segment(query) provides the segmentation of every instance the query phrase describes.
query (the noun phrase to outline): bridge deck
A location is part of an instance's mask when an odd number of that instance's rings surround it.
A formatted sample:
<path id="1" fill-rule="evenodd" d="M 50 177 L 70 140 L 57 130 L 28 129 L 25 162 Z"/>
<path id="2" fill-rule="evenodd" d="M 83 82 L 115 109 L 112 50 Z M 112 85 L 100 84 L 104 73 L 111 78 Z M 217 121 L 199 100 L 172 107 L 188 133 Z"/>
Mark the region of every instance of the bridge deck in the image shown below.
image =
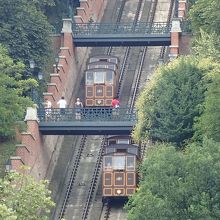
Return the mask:
<path id="1" fill-rule="evenodd" d="M 115 111 L 110 108 L 82 108 L 79 114 L 74 108 L 66 108 L 61 113 L 61 109 L 38 109 L 38 116 L 40 121 L 39 126 L 40 132 L 45 135 L 114 135 L 119 134 L 121 135 L 130 134 L 136 122 L 136 110 L 131 111 L 127 108 L 121 108 L 117 111 Z"/>
<path id="2" fill-rule="evenodd" d="M 43 135 L 122 135 L 131 134 L 131 132 L 135 123 L 136 122 L 122 121 L 124 122 L 118 121 L 94 121 L 90 122 L 82 121 L 73 121 L 69 122 L 40 122 L 39 127 L 40 130 Z"/>
<path id="3" fill-rule="evenodd" d="M 171 43 L 171 38 L 170 34 L 152 35 L 150 35 L 136 34 L 116 36 L 118 35 L 107 34 L 109 35 L 97 35 L 74 37 L 74 45 L 78 47 L 95 47 L 114 46 L 116 47 L 121 46 L 169 46 Z"/>

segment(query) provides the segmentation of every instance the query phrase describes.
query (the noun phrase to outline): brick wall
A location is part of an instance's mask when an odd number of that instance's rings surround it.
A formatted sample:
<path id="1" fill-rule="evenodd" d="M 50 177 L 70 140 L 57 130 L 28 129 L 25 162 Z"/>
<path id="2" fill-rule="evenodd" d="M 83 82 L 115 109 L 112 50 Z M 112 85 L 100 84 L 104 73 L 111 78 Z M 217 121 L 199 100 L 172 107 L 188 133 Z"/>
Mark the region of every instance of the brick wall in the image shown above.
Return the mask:
<path id="1" fill-rule="evenodd" d="M 80 5 L 77 9 L 77 14 L 75 17 L 76 24 L 77 23 L 86 23 L 92 18 L 94 22 L 100 21 L 101 18 L 103 14 L 107 1 L 103 0 L 80 0 Z"/>
<path id="2" fill-rule="evenodd" d="M 180 42 L 179 53 L 181 55 L 187 55 L 191 54 L 192 42 L 192 35 L 190 34 L 181 34 L 180 38 Z"/>
<path id="3" fill-rule="evenodd" d="M 54 48 L 53 54 L 58 53 L 60 59 L 58 65 L 54 64 L 52 68 L 53 71 L 50 74 L 50 81 L 47 86 L 47 90 L 44 94 L 44 99 L 48 98 L 52 103 L 53 108 L 58 106 L 56 104 L 60 97 L 64 96 L 70 106 L 72 106 L 71 99 L 75 100 L 83 73 L 90 51 L 90 48 L 75 48 L 72 36 L 72 24 L 70 19 L 63 19 L 63 28 L 61 34 L 52 35 L 52 37 Z M 12 169 L 19 171 L 19 167 L 22 165 L 26 165 L 30 166 L 30 173 L 37 179 L 45 178 L 50 179 L 62 146 L 63 136 L 43 136 L 39 133 L 38 120 L 36 112 L 36 108 L 28 108 L 25 120 L 27 124 L 27 131 L 21 134 L 21 144 L 16 146 L 16 156 L 10 158 L 12 163 Z M 91 17 L 95 21 L 99 21 L 104 11 L 106 4 L 106 0 L 80 0 L 80 6 L 77 10 L 77 14 L 75 17 L 75 22 L 87 22 Z"/>

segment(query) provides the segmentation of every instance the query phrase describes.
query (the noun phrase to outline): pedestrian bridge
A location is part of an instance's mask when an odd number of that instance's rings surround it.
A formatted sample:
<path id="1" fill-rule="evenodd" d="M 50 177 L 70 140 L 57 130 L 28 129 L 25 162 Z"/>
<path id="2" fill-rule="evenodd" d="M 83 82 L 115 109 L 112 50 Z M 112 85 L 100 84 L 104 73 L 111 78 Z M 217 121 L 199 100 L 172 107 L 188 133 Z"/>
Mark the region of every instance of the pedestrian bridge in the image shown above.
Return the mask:
<path id="1" fill-rule="evenodd" d="M 60 109 L 46 109 L 40 108 L 38 110 L 39 126 L 40 132 L 44 135 L 125 135 L 131 133 L 136 122 L 136 110 L 127 108 L 121 108 L 116 110 L 109 108 L 85 108 L 81 109 L 80 113 L 76 113 L 76 109 L 72 108 Z"/>
<path id="2" fill-rule="evenodd" d="M 74 23 L 72 27 L 74 45 L 78 47 L 84 47 L 123 46 L 169 46 L 171 43 L 171 36 L 170 32 L 171 28 L 171 23 L 163 22 L 152 22 L 154 23 L 146 22 L 138 22 L 137 24 L 129 23 Z"/>

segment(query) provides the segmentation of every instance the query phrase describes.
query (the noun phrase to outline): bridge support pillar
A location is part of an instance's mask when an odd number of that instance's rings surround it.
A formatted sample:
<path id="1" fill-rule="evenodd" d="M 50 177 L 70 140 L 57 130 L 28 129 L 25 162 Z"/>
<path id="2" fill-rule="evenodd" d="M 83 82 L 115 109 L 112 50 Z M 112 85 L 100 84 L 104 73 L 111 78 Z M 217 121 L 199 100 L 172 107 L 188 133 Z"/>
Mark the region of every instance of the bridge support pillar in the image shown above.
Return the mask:
<path id="1" fill-rule="evenodd" d="M 186 17 L 186 15 L 188 4 L 188 0 L 179 0 L 178 9 L 178 17 L 181 18 L 181 19 Z"/>
<path id="2" fill-rule="evenodd" d="M 170 50 L 169 54 L 170 60 L 175 59 L 179 54 L 180 38 L 180 33 L 182 32 L 181 30 L 180 23 L 180 19 L 176 18 L 172 20 L 171 35 L 171 41 Z"/>

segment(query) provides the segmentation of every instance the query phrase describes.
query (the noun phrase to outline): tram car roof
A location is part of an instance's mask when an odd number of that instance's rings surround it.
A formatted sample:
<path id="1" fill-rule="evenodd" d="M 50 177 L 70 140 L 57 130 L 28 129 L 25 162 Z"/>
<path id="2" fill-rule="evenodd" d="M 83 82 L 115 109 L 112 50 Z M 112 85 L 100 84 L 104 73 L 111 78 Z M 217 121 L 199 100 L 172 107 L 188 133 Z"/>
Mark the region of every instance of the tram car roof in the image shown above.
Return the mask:
<path id="1" fill-rule="evenodd" d="M 89 63 L 100 61 L 111 62 L 112 62 L 116 64 L 120 63 L 119 62 L 119 58 L 117 56 L 107 55 L 99 55 L 91 57 L 90 56 Z"/>
<path id="2" fill-rule="evenodd" d="M 88 69 L 87 68 L 86 73 L 89 72 L 114 72 L 115 74 L 115 71 L 111 69 L 103 68 L 95 68 L 91 69 Z"/>
<path id="3" fill-rule="evenodd" d="M 106 138 L 109 139 L 113 139 L 111 138 L 118 139 L 132 139 L 130 135 L 110 135 Z"/>
<path id="4" fill-rule="evenodd" d="M 138 145 L 128 144 L 112 144 L 108 146 L 107 146 L 105 150 L 105 154 L 103 155 L 111 155 L 117 153 L 123 153 L 127 155 L 130 154 L 130 155 L 134 155 L 139 156 L 139 150 Z"/>
<path id="5" fill-rule="evenodd" d="M 131 148 L 138 148 L 138 145 L 136 144 L 110 144 L 112 145 L 108 145 L 107 148 L 124 149 Z"/>
<path id="6" fill-rule="evenodd" d="M 128 140 L 130 144 L 131 142 L 133 145 L 134 142 L 131 137 L 132 136 L 126 135 L 110 135 L 112 136 L 108 136 L 107 139 L 108 141 L 115 140 L 123 140 L 121 139 L 126 140 Z"/>
<path id="7" fill-rule="evenodd" d="M 115 63 L 103 61 L 97 61 L 95 62 L 89 63 L 87 67 L 87 70 L 90 69 L 103 68 L 115 70 L 117 69 L 117 65 Z M 105 67 L 102 66 L 107 66 Z"/>

